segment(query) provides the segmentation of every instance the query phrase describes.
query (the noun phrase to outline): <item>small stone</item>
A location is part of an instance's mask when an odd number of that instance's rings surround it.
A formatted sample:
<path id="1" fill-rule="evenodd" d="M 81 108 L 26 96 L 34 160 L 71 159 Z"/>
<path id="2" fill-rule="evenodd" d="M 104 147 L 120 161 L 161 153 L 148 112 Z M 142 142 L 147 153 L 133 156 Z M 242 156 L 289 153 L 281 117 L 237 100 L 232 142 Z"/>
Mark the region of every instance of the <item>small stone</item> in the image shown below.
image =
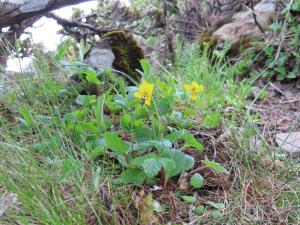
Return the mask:
<path id="1" fill-rule="evenodd" d="M 180 191 L 181 190 L 186 190 L 184 191 L 188 190 L 189 185 L 188 180 L 188 175 L 187 173 L 183 173 L 185 174 L 181 175 L 178 181 Z"/>
<path id="2" fill-rule="evenodd" d="M 15 194 L 9 193 L 5 194 L 0 198 L 0 217 L 10 208 L 17 202 L 17 198 Z"/>
<path id="3" fill-rule="evenodd" d="M 284 150 L 288 153 L 295 155 L 300 155 L 300 132 L 291 132 L 289 133 L 280 133 L 276 134 L 276 143 Z"/>
<path id="4" fill-rule="evenodd" d="M 102 67 L 99 69 L 113 69 L 113 62 L 115 59 L 115 57 L 113 53 L 111 48 L 103 48 L 100 46 L 92 46 L 88 54 L 86 56 L 84 62 L 93 66 L 98 67 Z"/>

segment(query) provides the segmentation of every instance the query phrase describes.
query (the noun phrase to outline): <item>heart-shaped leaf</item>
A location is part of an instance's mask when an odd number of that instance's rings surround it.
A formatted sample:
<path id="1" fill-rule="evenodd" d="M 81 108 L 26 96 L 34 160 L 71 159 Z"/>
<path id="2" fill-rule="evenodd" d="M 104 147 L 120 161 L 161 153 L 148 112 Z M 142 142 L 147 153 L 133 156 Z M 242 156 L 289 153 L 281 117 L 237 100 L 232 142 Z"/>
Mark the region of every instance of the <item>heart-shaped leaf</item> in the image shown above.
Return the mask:
<path id="1" fill-rule="evenodd" d="M 120 180 L 121 182 L 126 184 L 131 183 L 136 185 L 139 186 L 143 184 L 146 178 L 146 174 L 140 169 L 132 168 L 130 168 L 122 172 L 121 177 L 120 175 Z"/>
<path id="2" fill-rule="evenodd" d="M 162 167 L 164 168 L 166 172 L 172 171 L 175 167 L 175 163 L 173 160 L 166 158 L 161 157 L 154 153 L 150 153 L 150 154 L 136 158 L 132 161 L 131 166 L 138 166 L 143 167 L 143 169 L 147 177 L 151 178 L 157 175 L 161 168 Z"/>
<path id="3" fill-rule="evenodd" d="M 110 132 L 106 132 L 104 133 L 105 145 L 106 147 L 117 153 L 126 153 L 128 152 L 130 148 L 130 144 L 122 140 L 116 133 Z"/>
<path id="4" fill-rule="evenodd" d="M 179 150 L 168 148 L 164 148 L 160 150 L 161 156 L 172 160 L 174 161 L 175 165 L 174 169 L 173 169 L 170 171 L 166 171 L 166 177 L 169 178 L 177 175 L 184 171 L 186 171 L 190 169 L 194 166 L 194 158 L 186 154 L 185 154 Z"/>

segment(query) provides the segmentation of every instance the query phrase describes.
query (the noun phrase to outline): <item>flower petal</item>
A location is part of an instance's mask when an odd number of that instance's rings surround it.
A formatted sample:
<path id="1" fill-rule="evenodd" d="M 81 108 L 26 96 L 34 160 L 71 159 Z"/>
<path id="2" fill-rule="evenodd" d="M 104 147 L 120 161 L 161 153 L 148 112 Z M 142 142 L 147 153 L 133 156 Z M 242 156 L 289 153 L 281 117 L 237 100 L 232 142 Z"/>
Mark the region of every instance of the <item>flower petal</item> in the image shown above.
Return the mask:
<path id="1" fill-rule="evenodd" d="M 137 99 L 138 98 L 142 99 L 144 97 L 142 93 L 139 91 L 140 92 L 135 92 L 134 95 Z"/>
<path id="2" fill-rule="evenodd" d="M 196 100 L 197 98 L 197 94 L 193 93 L 191 96 L 192 101 L 193 100 Z"/>
<path id="3" fill-rule="evenodd" d="M 148 89 L 150 93 L 148 94 L 152 94 L 152 93 L 154 89 L 154 84 L 149 84 Z"/>
<path id="4" fill-rule="evenodd" d="M 151 96 L 146 96 L 145 100 L 145 104 L 148 105 L 150 105 L 151 100 Z"/>

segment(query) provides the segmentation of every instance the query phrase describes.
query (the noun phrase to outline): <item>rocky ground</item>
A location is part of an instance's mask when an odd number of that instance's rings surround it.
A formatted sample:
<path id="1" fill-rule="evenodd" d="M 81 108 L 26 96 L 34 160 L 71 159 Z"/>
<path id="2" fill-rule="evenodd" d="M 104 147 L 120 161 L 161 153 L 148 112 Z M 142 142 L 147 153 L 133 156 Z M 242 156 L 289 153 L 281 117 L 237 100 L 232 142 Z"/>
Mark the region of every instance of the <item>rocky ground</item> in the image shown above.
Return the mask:
<path id="1" fill-rule="evenodd" d="M 283 150 L 290 154 L 296 155 L 297 159 L 300 155 L 300 90 L 296 82 L 290 82 L 286 83 L 282 82 L 270 82 L 266 85 L 262 80 L 257 86 L 258 89 L 266 88 L 268 92 L 268 96 L 262 100 L 258 101 L 251 106 L 251 110 L 260 114 L 260 125 L 263 136 L 273 145 L 282 147 Z"/>

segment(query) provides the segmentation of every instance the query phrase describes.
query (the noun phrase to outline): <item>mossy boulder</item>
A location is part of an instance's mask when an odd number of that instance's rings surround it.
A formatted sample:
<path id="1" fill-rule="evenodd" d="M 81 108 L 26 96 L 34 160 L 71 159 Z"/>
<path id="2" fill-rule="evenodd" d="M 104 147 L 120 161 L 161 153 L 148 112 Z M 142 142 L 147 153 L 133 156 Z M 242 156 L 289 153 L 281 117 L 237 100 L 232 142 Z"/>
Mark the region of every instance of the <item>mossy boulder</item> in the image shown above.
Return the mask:
<path id="1" fill-rule="evenodd" d="M 114 31 L 107 33 L 102 37 L 104 42 L 108 42 L 114 54 L 115 58 L 112 65 L 114 69 L 118 70 L 128 75 L 137 82 L 141 79 L 140 74 L 135 69 L 142 70 L 141 63 L 140 65 L 140 60 L 144 58 L 145 54 L 143 49 L 132 36 L 128 32 L 119 30 L 118 31 Z"/>
<path id="2" fill-rule="evenodd" d="M 132 35 L 127 32 L 122 30 L 110 32 L 102 36 L 100 41 L 95 43 L 84 56 L 84 63 L 94 67 L 97 72 L 99 79 L 104 75 L 105 71 L 104 69 L 113 70 L 114 73 L 121 76 L 126 80 L 128 84 L 134 84 L 133 80 L 134 81 L 139 82 L 141 78 L 139 73 L 135 70 L 137 69 L 141 71 L 142 69 L 140 62 L 145 56 L 143 48 L 139 45 Z M 91 84 L 87 82 L 85 74 L 75 74 L 71 76 L 72 85 L 79 87 L 79 94 L 93 94 L 98 95 L 102 93 L 105 88 L 103 85 L 101 87 L 95 84 Z M 117 72 L 119 71 L 123 73 L 123 74 Z M 125 72 L 126 76 L 123 76 Z"/>

